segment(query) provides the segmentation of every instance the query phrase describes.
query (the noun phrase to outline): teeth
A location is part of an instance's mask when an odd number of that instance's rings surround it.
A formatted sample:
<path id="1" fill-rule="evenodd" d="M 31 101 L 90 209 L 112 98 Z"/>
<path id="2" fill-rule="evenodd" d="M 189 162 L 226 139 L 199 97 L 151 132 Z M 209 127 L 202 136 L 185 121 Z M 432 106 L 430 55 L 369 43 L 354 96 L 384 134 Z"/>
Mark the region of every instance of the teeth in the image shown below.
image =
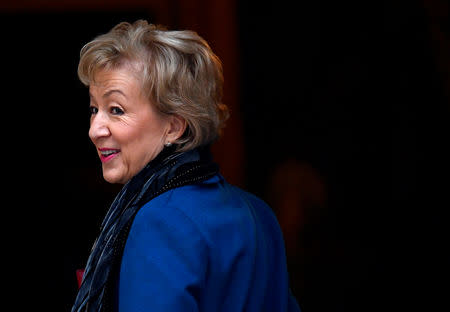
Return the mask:
<path id="1" fill-rule="evenodd" d="M 103 150 L 105 151 L 101 151 L 99 152 L 103 155 L 101 156 L 105 156 L 105 157 L 115 153 L 118 151 L 115 150 Z"/>

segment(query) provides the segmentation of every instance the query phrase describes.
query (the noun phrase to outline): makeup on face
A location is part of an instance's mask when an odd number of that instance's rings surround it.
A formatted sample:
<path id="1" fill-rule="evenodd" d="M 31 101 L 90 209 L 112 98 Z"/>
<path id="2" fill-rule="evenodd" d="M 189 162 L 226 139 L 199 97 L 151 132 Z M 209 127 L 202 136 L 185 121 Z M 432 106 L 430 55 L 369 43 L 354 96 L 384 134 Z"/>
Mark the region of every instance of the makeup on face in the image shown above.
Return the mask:
<path id="1" fill-rule="evenodd" d="M 120 151 L 120 149 L 104 148 L 98 148 L 99 154 L 100 152 L 99 156 L 102 163 L 105 163 L 111 160 L 115 157 L 117 156 Z"/>
<path id="2" fill-rule="evenodd" d="M 156 157 L 163 148 L 170 123 L 168 118 L 159 113 L 141 91 L 141 84 L 133 73 L 127 68 L 119 68 L 112 70 L 104 70 L 96 73 L 94 83 L 90 85 L 90 101 L 91 121 L 89 135 L 97 150 L 99 158 L 102 163 L 103 176 L 107 182 L 124 184 L 134 176 L 150 161 Z"/>

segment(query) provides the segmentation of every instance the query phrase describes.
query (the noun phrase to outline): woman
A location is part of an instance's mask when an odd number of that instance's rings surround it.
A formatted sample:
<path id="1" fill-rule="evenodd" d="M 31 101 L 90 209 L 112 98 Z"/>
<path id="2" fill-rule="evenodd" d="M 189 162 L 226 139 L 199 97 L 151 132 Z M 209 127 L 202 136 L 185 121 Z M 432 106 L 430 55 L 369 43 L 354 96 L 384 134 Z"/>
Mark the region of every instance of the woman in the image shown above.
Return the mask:
<path id="1" fill-rule="evenodd" d="M 279 226 L 269 207 L 259 199 L 227 183 L 220 174 L 209 153 L 208 146 L 217 139 L 227 117 L 227 108 L 221 102 L 223 78 L 221 64 L 206 42 L 192 31 L 168 31 L 141 20 L 133 24 L 121 23 L 105 34 L 98 37 L 83 47 L 78 70 L 80 80 L 89 87 L 91 117 L 89 135 L 96 148 L 102 164 L 103 176 L 107 182 L 124 184 L 103 221 L 101 232 L 89 257 L 81 286 L 72 311 L 299 311 L 298 305 L 289 292 L 284 246 Z"/>

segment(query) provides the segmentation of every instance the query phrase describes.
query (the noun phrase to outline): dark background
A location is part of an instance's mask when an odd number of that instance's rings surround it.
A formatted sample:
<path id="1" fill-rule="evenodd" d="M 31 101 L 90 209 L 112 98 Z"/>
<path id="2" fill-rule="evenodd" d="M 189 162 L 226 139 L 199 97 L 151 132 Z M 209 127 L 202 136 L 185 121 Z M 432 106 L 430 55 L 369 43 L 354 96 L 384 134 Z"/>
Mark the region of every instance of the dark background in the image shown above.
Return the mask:
<path id="1" fill-rule="evenodd" d="M 229 173 L 230 180 L 268 201 L 279 218 L 286 240 L 292 289 L 304 311 L 400 311 L 411 309 L 439 310 L 448 305 L 449 176 L 450 172 L 448 142 L 450 126 L 449 95 L 449 54 L 450 30 L 447 7 L 444 1 L 392 1 L 369 3 L 362 1 L 237 2 L 233 9 L 234 41 L 238 58 L 237 76 L 224 79 L 236 79 L 239 91 L 233 107 L 243 123 L 239 131 L 244 143 L 241 152 L 243 178 L 237 178 Z M 171 19 L 159 18 L 156 9 L 130 7 L 81 9 L 77 7 L 36 7 L 25 1 L 23 7 L 5 5 L 0 12 L 2 43 L 1 47 L 4 172 L 4 258 L 9 262 L 4 268 L 12 295 L 7 300 L 19 306 L 29 305 L 47 311 L 68 311 L 76 293 L 75 270 L 83 267 L 103 216 L 119 188 L 103 182 L 99 163 L 88 137 L 88 97 L 86 88 L 79 83 L 76 73 L 79 51 L 84 44 L 121 21 L 143 18 L 156 23 L 167 23 L 170 29 L 182 28 L 184 12 L 177 1 L 171 1 Z M 194 23 L 192 28 L 202 34 L 207 30 Z"/>

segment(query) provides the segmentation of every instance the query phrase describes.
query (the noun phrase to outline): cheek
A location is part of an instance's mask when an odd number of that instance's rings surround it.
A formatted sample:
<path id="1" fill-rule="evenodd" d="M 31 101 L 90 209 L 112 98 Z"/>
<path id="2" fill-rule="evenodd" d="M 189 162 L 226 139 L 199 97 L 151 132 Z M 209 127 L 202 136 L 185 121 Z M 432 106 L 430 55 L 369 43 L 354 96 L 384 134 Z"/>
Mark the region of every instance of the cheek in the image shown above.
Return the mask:
<path id="1" fill-rule="evenodd" d="M 142 132 L 139 133 L 139 136 L 137 140 L 137 144 L 139 144 L 139 145 L 141 150 L 145 150 L 151 153 L 155 150 L 158 150 L 163 145 L 162 140 L 163 142 L 163 134 L 160 128 L 148 128 L 146 129 L 142 129 Z"/>
<path id="2" fill-rule="evenodd" d="M 163 133 L 159 127 L 154 127 L 148 126 L 146 127 L 134 127 L 126 133 L 121 133 L 116 139 L 120 145 L 125 157 L 130 160 L 139 160 L 143 158 L 149 160 L 155 156 L 154 154 L 159 152 L 162 148 L 163 144 Z"/>
<path id="3" fill-rule="evenodd" d="M 136 161 L 140 162 L 142 158 L 147 161 L 154 157 L 158 153 L 162 150 L 164 143 L 164 134 L 167 126 L 164 120 L 160 120 L 151 114 L 141 113 L 143 114 L 130 116 L 128 119 L 122 119 L 120 123 L 116 123 L 111 131 L 113 135 L 113 139 L 120 145 L 124 158 L 130 161 Z"/>

